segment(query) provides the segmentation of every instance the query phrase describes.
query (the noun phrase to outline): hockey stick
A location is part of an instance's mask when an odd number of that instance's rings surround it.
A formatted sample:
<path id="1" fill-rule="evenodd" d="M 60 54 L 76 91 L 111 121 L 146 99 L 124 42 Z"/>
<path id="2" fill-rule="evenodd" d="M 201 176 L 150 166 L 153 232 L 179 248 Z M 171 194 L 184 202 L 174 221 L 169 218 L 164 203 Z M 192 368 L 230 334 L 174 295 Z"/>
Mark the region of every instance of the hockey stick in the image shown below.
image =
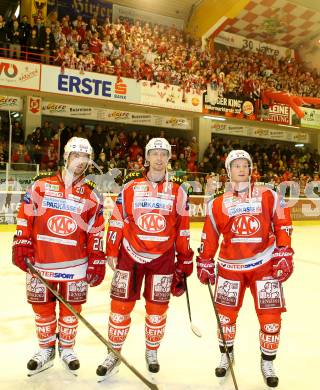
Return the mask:
<path id="1" fill-rule="evenodd" d="M 152 383 L 146 378 L 134 367 L 124 358 L 122 354 L 115 350 L 110 343 L 79 313 L 53 288 L 49 284 L 33 266 L 29 259 L 26 259 L 27 266 L 38 279 L 52 292 L 55 297 L 75 315 L 77 319 L 81 321 L 92 333 L 118 357 L 120 361 L 124 363 L 129 369 L 133 373 L 149 388 L 153 390 L 158 390 L 158 387 Z"/>
<path id="2" fill-rule="evenodd" d="M 208 287 L 211 299 L 215 314 L 218 325 L 219 330 L 223 343 L 223 344 L 227 358 L 235 389 L 238 390 L 238 387 L 234 372 L 233 367 L 228 349 L 223 331 L 222 325 L 220 319 L 214 300 L 214 298 L 212 290 L 210 283 L 208 283 Z"/>
<path id="3" fill-rule="evenodd" d="M 187 283 L 187 278 L 185 274 L 184 275 L 184 280 L 186 291 L 186 296 L 188 311 L 190 322 L 192 332 L 198 337 L 202 337 L 202 335 L 198 327 L 195 326 L 192 322 L 191 311 L 189 295 Z"/>

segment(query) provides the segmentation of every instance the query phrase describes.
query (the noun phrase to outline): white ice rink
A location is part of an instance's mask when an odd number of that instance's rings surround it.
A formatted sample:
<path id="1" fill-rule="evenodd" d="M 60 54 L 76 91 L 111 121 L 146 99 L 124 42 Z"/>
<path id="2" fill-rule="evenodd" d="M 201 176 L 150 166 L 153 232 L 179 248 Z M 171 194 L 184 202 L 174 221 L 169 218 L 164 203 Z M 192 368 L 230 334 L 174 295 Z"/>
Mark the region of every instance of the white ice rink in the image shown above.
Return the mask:
<path id="1" fill-rule="evenodd" d="M 0 232 L 1 263 L 0 360 L 0 389 L 38 390 L 135 389 L 147 388 L 122 364 L 119 373 L 108 380 L 98 384 L 95 375 L 96 366 L 106 358 L 106 347 L 80 323 L 76 347 L 81 365 L 78 378 L 73 376 L 64 370 L 58 358 L 56 358 L 54 367 L 31 378 L 27 377 L 26 363 L 38 347 L 35 333 L 33 312 L 25 299 L 25 278 L 23 273 L 11 264 L 11 242 L 13 233 Z M 293 247 L 295 251 L 295 271 L 292 277 L 285 283 L 284 288 L 288 313 L 283 314 L 281 341 L 278 356 L 275 362 L 276 371 L 280 379 L 278 390 L 320 390 L 320 376 L 319 365 L 320 361 L 319 314 L 319 303 L 320 297 L 319 280 L 320 260 L 319 255 L 320 225 L 295 226 L 293 238 Z M 189 288 L 193 321 L 202 331 L 203 337 L 198 339 L 191 331 L 189 322 L 185 295 L 171 300 L 165 337 L 159 351 L 160 373 L 156 377 L 161 389 L 175 390 L 182 389 L 195 389 L 230 390 L 234 389 L 230 376 L 224 383 L 219 383 L 214 374 L 214 368 L 219 359 L 219 354 L 216 337 L 216 322 L 207 287 L 200 284 L 194 272 L 189 281 Z M 239 315 L 235 348 L 235 372 L 240 390 L 255 390 L 266 389 L 260 371 L 260 359 L 258 329 L 258 321 L 255 315 L 252 298 L 248 289 L 246 295 L 244 305 Z M 112 274 L 108 268 L 107 277 L 101 286 L 90 289 L 88 302 L 84 307 L 82 315 L 106 337 L 110 301 L 108 293 Z M 122 354 L 145 375 L 144 347 L 144 303 L 142 299 L 136 306 L 132 318 L 132 325 Z M 191 234 L 193 250 L 198 247 L 201 227 L 194 227 Z"/>

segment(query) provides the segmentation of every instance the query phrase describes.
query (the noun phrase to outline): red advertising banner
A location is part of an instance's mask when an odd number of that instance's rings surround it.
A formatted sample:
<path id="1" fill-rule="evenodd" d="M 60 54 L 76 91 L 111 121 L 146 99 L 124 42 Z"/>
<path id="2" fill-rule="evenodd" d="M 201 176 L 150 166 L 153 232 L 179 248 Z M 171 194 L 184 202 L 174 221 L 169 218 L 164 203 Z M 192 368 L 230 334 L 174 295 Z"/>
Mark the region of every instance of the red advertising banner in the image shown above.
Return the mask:
<path id="1" fill-rule="evenodd" d="M 274 123 L 278 124 L 291 125 L 291 111 L 289 106 L 284 104 L 279 103 L 275 103 L 275 104 L 269 106 L 267 113 L 267 114 L 263 116 L 262 120 L 265 121 Z"/>

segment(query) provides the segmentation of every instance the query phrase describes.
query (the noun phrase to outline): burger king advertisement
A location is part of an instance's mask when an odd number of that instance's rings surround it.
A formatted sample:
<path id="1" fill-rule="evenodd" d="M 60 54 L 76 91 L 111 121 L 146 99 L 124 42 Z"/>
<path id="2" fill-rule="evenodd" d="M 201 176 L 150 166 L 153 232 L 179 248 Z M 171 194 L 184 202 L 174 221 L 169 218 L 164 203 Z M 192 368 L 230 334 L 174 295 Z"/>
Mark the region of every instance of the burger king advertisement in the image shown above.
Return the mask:
<path id="1" fill-rule="evenodd" d="M 207 93 L 204 94 L 204 104 L 203 113 L 208 114 L 221 115 L 232 118 L 242 119 L 257 120 L 256 110 L 254 101 L 241 96 L 234 97 L 224 96 L 220 95 L 217 90 L 212 89 L 210 84 L 207 84 Z"/>

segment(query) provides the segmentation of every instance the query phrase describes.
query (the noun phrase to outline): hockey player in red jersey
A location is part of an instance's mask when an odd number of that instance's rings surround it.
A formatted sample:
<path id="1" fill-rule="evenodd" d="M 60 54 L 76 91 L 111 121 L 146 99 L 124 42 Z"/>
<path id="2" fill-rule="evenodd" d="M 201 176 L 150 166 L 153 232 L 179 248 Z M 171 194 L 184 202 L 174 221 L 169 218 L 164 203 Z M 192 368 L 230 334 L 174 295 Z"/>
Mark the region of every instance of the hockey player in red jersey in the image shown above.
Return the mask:
<path id="1" fill-rule="evenodd" d="M 197 274 L 200 281 L 205 284 L 215 284 L 215 301 L 231 360 L 233 361 L 233 347 L 236 331 L 236 321 L 243 299 L 246 288 L 250 287 L 260 325 L 261 368 L 264 380 L 271 387 L 275 387 L 279 384 L 273 366 L 279 344 L 281 321 L 281 312 L 286 312 L 282 288 L 282 283 L 289 278 L 293 270 L 293 251 L 291 247 L 291 238 L 292 226 L 290 211 L 277 193 L 263 186 L 255 186 L 251 183 L 252 163 L 250 155 L 242 150 L 233 150 L 228 155 L 225 163 L 230 182 L 230 188 L 222 195 L 208 202 L 208 212 L 202 234 L 201 245 L 197 259 Z M 218 377 L 225 376 L 229 368 L 228 360 L 223 345 L 222 338 L 218 330 L 218 336 L 221 354 L 221 361 L 215 372 Z M 217 261 L 216 276 L 215 269 L 214 257 L 219 247 L 219 235 L 223 236 Z"/>
<path id="2" fill-rule="evenodd" d="M 92 149 L 87 139 L 72 137 L 66 145 L 64 154 L 65 168 L 60 172 L 37 179 L 26 193 L 18 214 L 16 233 L 13 240 L 12 263 L 26 272 L 26 281 L 27 299 L 34 311 L 36 328 L 40 349 L 28 363 L 29 375 L 35 374 L 52 366 L 55 354 L 57 320 L 55 311 L 56 301 L 53 295 L 40 280 L 29 273 L 25 259 L 29 259 L 37 270 L 61 295 L 68 302 L 80 313 L 82 304 L 86 302 L 88 286 L 97 286 L 104 280 L 106 256 L 103 251 L 103 238 L 104 228 L 103 203 L 93 184 L 85 179 L 84 174 L 91 161 Z M 64 305 L 60 304 L 58 319 L 58 340 L 59 354 L 62 361 L 74 374 L 79 367 L 80 363 L 73 349 L 76 336 L 78 323 L 77 319 Z"/>
<path id="3" fill-rule="evenodd" d="M 115 271 L 111 287 L 111 310 L 108 327 L 108 338 L 114 349 L 120 351 L 129 331 L 131 319 L 130 314 L 140 296 L 141 285 L 144 279 L 144 297 L 146 301 L 145 335 L 146 343 L 146 351 L 145 356 L 148 370 L 153 373 L 158 372 L 160 368 L 157 357 L 157 351 L 164 334 L 166 322 L 166 314 L 171 292 L 178 297 L 184 292 L 184 275 L 190 276 L 193 269 L 193 252 L 190 248 L 189 215 L 187 194 L 176 178 L 168 178 L 167 165 L 171 155 L 171 145 L 163 138 L 152 138 L 146 146 L 145 158 L 148 168 L 145 172 L 134 172 L 128 175 L 123 188 L 118 197 L 109 224 L 107 236 L 107 259 L 110 265 Z M 110 351 L 107 358 L 97 369 L 98 381 L 102 381 L 107 377 L 118 371 L 119 359 Z"/>

